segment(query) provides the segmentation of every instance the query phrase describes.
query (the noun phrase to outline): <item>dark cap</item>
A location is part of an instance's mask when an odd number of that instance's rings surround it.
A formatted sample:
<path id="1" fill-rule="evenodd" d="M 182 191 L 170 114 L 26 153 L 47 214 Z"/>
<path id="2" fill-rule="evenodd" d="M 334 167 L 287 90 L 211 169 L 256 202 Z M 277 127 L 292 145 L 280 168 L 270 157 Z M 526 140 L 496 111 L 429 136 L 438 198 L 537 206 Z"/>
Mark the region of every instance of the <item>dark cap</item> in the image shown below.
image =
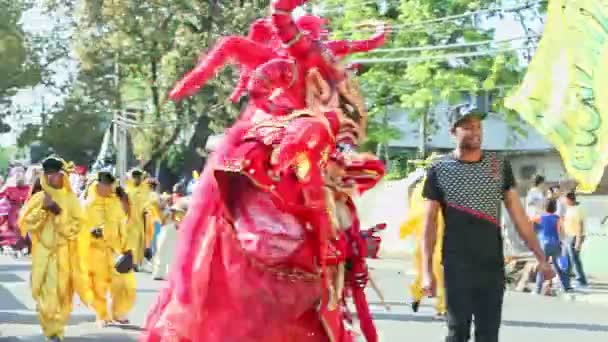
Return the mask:
<path id="1" fill-rule="evenodd" d="M 59 172 L 64 169 L 64 164 L 63 160 L 59 158 L 54 156 L 50 156 L 43 160 L 42 165 L 43 170 L 45 174 L 55 173 Z"/>
<path id="2" fill-rule="evenodd" d="M 476 107 L 472 106 L 468 104 L 461 104 L 456 106 L 451 109 L 449 115 L 449 119 L 450 127 L 453 128 L 457 127 L 459 123 L 469 118 L 474 117 L 479 118 L 477 119 L 483 120 L 487 117 L 487 113 L 483 112 Z"/>

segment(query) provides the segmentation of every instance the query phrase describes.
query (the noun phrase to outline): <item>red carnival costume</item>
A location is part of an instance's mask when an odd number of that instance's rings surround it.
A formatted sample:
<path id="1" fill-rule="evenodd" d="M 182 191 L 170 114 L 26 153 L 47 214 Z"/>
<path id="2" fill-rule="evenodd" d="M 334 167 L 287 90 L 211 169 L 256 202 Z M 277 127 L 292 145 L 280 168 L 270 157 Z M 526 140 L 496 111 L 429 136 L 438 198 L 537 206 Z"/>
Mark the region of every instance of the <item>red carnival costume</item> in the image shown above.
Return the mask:
<path id="1" fill-rule="evenodd" d="M 171 93 L 171 99 L 177 100 L 194 93 L 207 82 L 229 58 L 241 64 L 242 77 L 232 99 L 239 99 L 246 81 L 250 102 L 244 114 L 226 133 L 224 140 L 209 160 L 193 196 L 189 212 L 181 225 L 177 259 L 168 287 L 164 289 L 148 315 L 142 341 L 215 342 L 351 342 L 354 338 L 345 328 L 338 269 L 348 260 L 335 254 L 336 250 L 350 258 L 348 251 L 356 245 L 353 284 L 363 283 L 367 272 L 355 232 L 359 228 L 353 206 L 352 227 L 336 224 L 336 213 L 330 209 L 334 200 L 345 192 L 333 181 L 329 187 L 327 168 L 330 163 L 339 164 L 342 170 L 337 183 L 361 190 L 374 185 L 384 174 L 382 163 L 372 156 L 358 154 L 352 150 L 364 135 L 366 113 L 356 85 L 338 63 L 329 42 L 318 40 L 323 34 L 320 25 L 307 23 L 319 29 L 302 31 L 291 16 L 292 11 L 307 0 L 278 0 L 273 2 L 271 20 L 259 20 L 251 27 L 249 38 L 231 37 L 223 39 Z M 351 51 L 361 51 L 378 45 L 385 39 L 383 33 L 372 42 L 355 42 L 351 47 L 345 41 L 335 54 L 340 57 Z"/>
<path id="2" fill-rule="evenodd" d="M 3 202 L 4 212 L 1 216 L 4 218 L 0 229 L 0 244 L 3 246 L 8 246 L 15 250 L 20 250 L 26 246 L 27 242 L 21 237 L 17 223 L 19 212 L 29 195 L 30 187 L 24 183 L 25 169 L 19 165 L 11 169 L 9 179 L 6 185 L 0 192 L 0 198 Z"/>

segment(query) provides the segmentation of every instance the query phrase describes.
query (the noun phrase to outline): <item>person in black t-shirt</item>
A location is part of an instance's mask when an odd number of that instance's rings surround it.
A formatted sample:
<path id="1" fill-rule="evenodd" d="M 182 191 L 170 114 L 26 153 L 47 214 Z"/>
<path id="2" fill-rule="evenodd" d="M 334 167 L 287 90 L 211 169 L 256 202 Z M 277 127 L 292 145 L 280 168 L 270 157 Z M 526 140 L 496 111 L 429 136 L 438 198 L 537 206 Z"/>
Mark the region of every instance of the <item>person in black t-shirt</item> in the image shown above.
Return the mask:
<path id="1" fill-rule="evenodd" d="M 475 318 L 475 342 L 498 342 L 505 285 L 503 246 L 500 224 L 500 208 L 503 201 L 520 235 L 539 261 L 539 271 L 543 273 L 546 279 L 551 279 L 555 274 L 546 261 L 532 225 L 528 219 L 515 188 L 515 182 L 511 167 L 507 161 L 493 153 L 481 152 L 482 121 L 485 115 L 467 106 L 460 105 L 451 112 L 451 134 L 454 138 L 457 146 L 454 152 L 437 160 L 428 171 L 423 193 L 425 200 L 425 223 L 423 249 L 423 289 L 427 295 L 434 296 L 436 287 L 432 271 L 432 256 L 436 240 L 436 218 L 440 209 L 445 217 L 445 230 L 443 240 L 443 260 L 445 279 L 448 331 L 446 342 L 467 342 L 470 338 L 471 321 Z"/>

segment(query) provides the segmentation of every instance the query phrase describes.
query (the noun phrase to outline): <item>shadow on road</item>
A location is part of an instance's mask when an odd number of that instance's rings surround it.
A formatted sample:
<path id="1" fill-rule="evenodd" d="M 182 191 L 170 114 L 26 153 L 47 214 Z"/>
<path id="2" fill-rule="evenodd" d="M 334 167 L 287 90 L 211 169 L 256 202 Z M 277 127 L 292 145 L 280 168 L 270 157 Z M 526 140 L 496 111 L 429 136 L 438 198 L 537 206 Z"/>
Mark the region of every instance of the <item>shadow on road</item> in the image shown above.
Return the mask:
<path id="1" fill-rule="evenodd" d="M 0 312 L 0 321 L 4 324 L 13 324 L 34 325 L 38 325 L 39 321 L 36 313 L 31 313 L 26 314 L 9 312 Z M 86 322 L 95 322 L 95 315 L 74 315 L 70 318 L 69 325 L 75 325 Z"/>
<path id="2" fill-rule="evenodd" d="M 122 330 L 129 331 L 135 331 L 140 332 L 144 330 L 140 327 L 135 325 L 130 324 L 128 325 L 124 325 L 110 324 L 109 327 L 117 328 Z"/>
<path id="3" fill-rule="evenodd" d="M 0 310 L 27 310 L 27 307 L 22 303 L 7 289 L 3 286 L 0 285 Z M 0 322 L 3 322 L 2 318 L 2 314 L 0 311 Z"/>
<path id="4" fill-rule="evenodd" d="M 386 320 L 406 322 L 418 322 L 422 323 L 435 322 L 442 322 L 438 320 L 431 316 L 423 315 L 406 314 L 384 313 L 374 313 L 373 316 L 375 320 Z"/>
<path id="5" fill-rule="evenodd" d="M 90 341 L 101 342 L 99 341 L 108 342 L 131 342 L 136 341 L 136 337 L 131 336 L 127 336 L 123 334 L 116 333 L 114 334 L 91 334 L 82 336 L 74 337 L 65 337 L 64 342 L 86 342 Z"/>
<path id="6" fill-rule="evenodd" d="M 0 273 L 5 272 L 15 272 L 28 271 L 32 268 L 31 267 L 30 265 L 22 264 L 17 264 L 11 265 L 13 264 L 10 264 L 6 265 L 0 265 Z"/>
<path id="7" fill-rule="evenodd" d="M 591 332 L 608 332 L 608 325 L 576 323 L 552 322 L 519 321 L 512 320 L 503 320 L 503 326 L 523 328 L 553 329 L 562 330 L 577 330 Z M 434 322 L 440 322 L 440 321 L 431 316 L 424 315 L 404 314 L 382 313 L 374 313 L 373 316 L 375 320 L 387 320 L 405 322 L 419 322 L 423 323 Z"/>
<path id="8" fill-rule="evenodd" d="M 137 289 L 136 292 L 139 293 L 157 293 L 160 291 L 157 289 Z"/>
<path id="9" fill-rule="evenodd" d="M 502 322 L 504 326 L 527 328 L 559 329 L 562 330 L 576 330 L 596 332 L 608 332 L 608 325 L 593 324 L 573 323 L 560 323 L 544 322 L 524 321 L 520 321 L 506 320 Z"/>

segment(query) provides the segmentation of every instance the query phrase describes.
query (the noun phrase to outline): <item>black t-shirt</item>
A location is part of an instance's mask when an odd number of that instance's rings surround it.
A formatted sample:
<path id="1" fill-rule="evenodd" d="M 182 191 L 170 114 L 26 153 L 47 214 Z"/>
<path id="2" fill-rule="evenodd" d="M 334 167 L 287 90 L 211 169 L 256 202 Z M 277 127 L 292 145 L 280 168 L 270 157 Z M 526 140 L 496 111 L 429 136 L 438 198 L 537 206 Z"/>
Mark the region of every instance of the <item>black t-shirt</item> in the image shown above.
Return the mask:
<path id="1" fill-rule="evenodd" d="M 501 203 L 504 199 L 504 193 L 515 186 L 514 176 L 509 162 L 499 157 L 494 153 L 485 153 L 479 162 L 465 162 L 456 158 L 451 154 L 442 157 L 434 163 L 428 172 L 424 187 L 423 194 L 424 198 L 440 202 L 446 225 L 443 240 L 443 263 L 445 267 L 455 267 L 491 271 L 504 269 L 502 236 L 499 222 Z"/>

